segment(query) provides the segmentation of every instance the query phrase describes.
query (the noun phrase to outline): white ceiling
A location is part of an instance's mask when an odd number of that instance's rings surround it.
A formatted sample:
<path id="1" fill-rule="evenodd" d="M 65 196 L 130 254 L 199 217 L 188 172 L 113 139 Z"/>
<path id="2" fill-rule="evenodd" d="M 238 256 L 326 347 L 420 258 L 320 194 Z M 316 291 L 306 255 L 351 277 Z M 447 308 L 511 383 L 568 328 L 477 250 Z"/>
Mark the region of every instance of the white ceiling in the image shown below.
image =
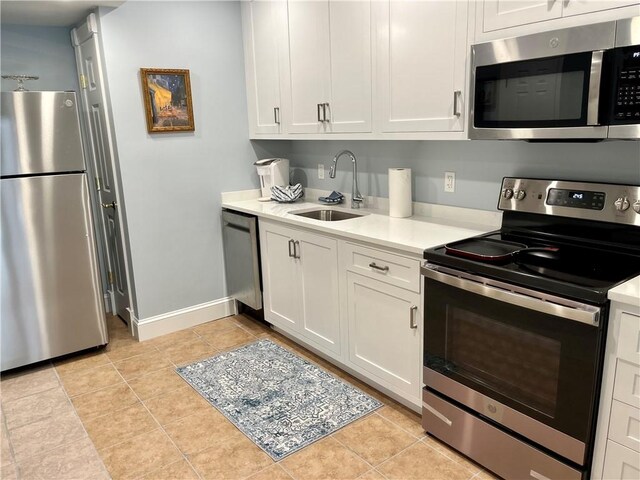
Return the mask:
<path id="1" fill-rule="evenodd" d="M 12 24 L 42 26 L 51 26 L 66 27 L 75 25 L 79 22 L 98 6 L 117 7 L 123 4 L 125 0 L 115 1 L 88 0 L 84 1 L 72 0 L 35 1 L 29 0 L 2 0 L 0 7 L 0 21 L 5 24 Z"/>

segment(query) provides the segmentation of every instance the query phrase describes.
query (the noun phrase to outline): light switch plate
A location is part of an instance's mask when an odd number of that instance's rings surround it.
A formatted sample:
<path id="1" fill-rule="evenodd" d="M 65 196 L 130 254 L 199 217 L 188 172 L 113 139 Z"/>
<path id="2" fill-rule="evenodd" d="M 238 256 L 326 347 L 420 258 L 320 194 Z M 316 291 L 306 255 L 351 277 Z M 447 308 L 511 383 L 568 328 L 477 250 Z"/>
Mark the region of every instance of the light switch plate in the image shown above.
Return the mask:
<path id="1" fill-rule="evenodd" d="M 444 187 L 444 191 L 447 192 L 455 192 L 455 172 L 445 172 Z"/>
<path id="2" fill-rule="evenodd" d="M 324 179 L 325 177 L 325 175 L 324 164 L 318 164 L 317 169 L 318 167 L 318 178 L 320 179 Z"/>

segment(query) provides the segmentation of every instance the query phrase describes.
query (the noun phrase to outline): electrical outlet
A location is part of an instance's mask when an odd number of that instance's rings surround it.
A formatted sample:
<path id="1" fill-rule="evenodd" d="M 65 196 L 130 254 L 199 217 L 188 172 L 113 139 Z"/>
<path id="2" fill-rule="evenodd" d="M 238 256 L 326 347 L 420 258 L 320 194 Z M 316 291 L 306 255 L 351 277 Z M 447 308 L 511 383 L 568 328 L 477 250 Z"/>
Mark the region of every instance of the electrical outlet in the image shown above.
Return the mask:
<path id="1" fill-rule="evenodd" d="M 318 167 L 318 178 L 320 179 L 324 179 L 325 177 L 325 175 L 324 164 L 318 164 L 317 169 Z"/>
<path id="2" fill-rule="evenodd" d="M 455 192 L 455 172 L 445 172 L 444 183 L 444 191 L 447 192 Z"/>

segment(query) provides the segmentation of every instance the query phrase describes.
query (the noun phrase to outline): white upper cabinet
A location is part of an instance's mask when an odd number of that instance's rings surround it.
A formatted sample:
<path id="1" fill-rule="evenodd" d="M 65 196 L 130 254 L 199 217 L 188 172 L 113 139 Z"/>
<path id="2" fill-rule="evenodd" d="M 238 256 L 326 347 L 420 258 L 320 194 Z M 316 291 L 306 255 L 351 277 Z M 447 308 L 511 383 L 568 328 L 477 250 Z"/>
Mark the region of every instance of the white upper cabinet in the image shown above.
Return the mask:
<path id="1" fill-rule="evenodd" d="M 566 17 L 608 10 L 640 4 L 640 0 L 484 0 L 482 15 L 482 32 L 488 32 Z M 599 19 L 592 19 L 587 23 L 596 23 Z M 635 15 L 640 14 L 639 10 Z"/>
<path id="2" fill-rule="evenodd" d="M 331 91 L 327 115 L 326 129 L 330 132 L 372 132 L 372 82 L 371 49 L 371 3 L 367 1 L 329 1 L 330 35 L 330 53 Z"/>
<path id="3" fill-rule="evenodd" d="M 412 1 L 391 1 L 374 2 L 377 9 L 377 87 L 376 91 L 377 111 L 379 115 L 377 129 L 381 132 L 405 132 L 462 131 L 464 127 L 464 90 L 467 53 L 467 35 L 468 1 L 464 0 Z"/>
<path id="4" fill-rule="evenodd" d="M 292 133 L 322 133 L 324 129 L 323 115 L 330 91 L 330 68 L 329 53 L 330 49 L 329 20 L 329 7 L 327 2 L 319 1 L 292 1 L 288 1 L 288 32 L 290 92 L 287 101 L 287 112 L 288 130 Z"/>
<path id="5" fill-rule="evenodd" d="M 565 0 L 563 8 L 563 16 L 575 15 L 601 11 L 617 8 L 636 5 L 640 4 L 640 1 L 636 0 Z M 635 15 L 640 15 L 640 10 L 638 10 Z"/>
<path id="6" fill-rule="evenodd" d="M 287 60 L 284 49 L 287 24 L 286 13 L 286 3 L 282 1 L 254 1 L 250 2 L 242 2 L 242 17 L 244 36 L 245 68 L 249 119 L 251 134 L 275 134 L 282 133 L 281 106 L 281 76 L 282 62 Z"/>
<path id="7" fill-rule="evenodd" d="M 487 32 L 511 27 L 531 23 L 554 19 L 562 16 L 562 0 L 485 0 L 484 5 L 483 31 Z"/>
<path id="8" fill-rule="evenodd" d="M 288 130 L 292 133 L 360 132 L 371 132 L 371 48 L 370 1 L 311 1 L 289 0 L 288 5 L 289 28 L 288 33 L 290 93 L 287 104 Z"/>

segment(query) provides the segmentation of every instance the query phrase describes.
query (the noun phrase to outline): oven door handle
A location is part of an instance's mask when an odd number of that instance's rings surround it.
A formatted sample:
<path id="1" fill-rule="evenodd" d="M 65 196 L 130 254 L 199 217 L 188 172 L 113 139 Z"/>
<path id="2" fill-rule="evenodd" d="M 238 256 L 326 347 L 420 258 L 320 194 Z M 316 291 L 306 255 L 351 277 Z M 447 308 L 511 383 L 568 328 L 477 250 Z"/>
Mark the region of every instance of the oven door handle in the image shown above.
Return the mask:
<path id="1" fill-rule="evenodd" d="M 576 321 L 594 326 L 599 326 L 601 308 L 594 306 L 574 301 L 494 280 L 443 267 L 426 262 L 421 269 L 421 273 L 427 278 L 476 294 L 523 308 Z"/>

